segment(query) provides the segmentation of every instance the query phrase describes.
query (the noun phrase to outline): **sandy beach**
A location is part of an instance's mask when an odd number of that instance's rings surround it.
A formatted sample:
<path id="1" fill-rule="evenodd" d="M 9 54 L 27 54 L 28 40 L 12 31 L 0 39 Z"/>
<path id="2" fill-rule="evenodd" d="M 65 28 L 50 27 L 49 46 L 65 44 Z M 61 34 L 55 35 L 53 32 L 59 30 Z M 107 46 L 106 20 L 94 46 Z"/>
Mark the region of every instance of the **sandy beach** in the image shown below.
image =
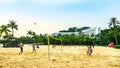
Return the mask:
<path id="1" fill-rule="evenodd" d="M 93 52 L 92 56 L 87 56 L 86 53 L 86 47 L 84 46 L 63 46 L 62 50 L 62 54 L 61 51 L 61 46 L 57 46 L 54 48 L 53 49 L 51 45 L 50 48 L 50 59 L 49 61 L 48 54 L 48 46 L 46 45 L 44 46 L 42 45 L 41 44 L 39 50 L 38 48 L 36 53 L 32 53 L 32 49 L 31 45 L 28 45 L 28 44 L 24 46 L 24 53 L 22 55 L 18 55 L 18 54 L 20 50 L 19 48 L 0 48 L 0 68 L 32 68 L 30 67 L 35 68 L 120 68 L 120 50 L 118 49 L 111 48 L 107 47 L 96 46 L 93 48 Z"/>

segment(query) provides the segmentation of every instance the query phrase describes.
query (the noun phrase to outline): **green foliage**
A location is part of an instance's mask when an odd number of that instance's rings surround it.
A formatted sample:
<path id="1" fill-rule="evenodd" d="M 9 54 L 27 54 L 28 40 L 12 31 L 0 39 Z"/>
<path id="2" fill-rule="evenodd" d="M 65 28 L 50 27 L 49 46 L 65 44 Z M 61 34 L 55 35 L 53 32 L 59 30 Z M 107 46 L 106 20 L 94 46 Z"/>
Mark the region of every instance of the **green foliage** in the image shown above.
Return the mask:
<path id="1" fill-rule="evenodd" d="M 1 37 L 4 32 L 5 35 L 9 35 L 7 34 L 11 31 L 9 30 L 7 25 L 1 25 L 0 28 L 0 35 Z"/>
<path id="2" fill-rule="evenodd" d="M 112 17 L 110 20 L 109 24 L 108 22 L 109 26 L 109 27 L 113 26 L 113 31 L 115 39 L 115 43 L 118 44 L 117 31 L 118 31 L 117 28 L 117 24 L 120 24 L 119 19 L 118 21 L 116 17 Z"/>
<path id="3" fill-rule="evenodd" d="M 47 40 L 46 35 L 39 34 L 41 35 L 34 34 L 33 36 L 33 34 L 29 36 L 22 36 L 19 38 L 17 38 L 18 41 L 24 43 L 25 44 L 38 43 L 42 43 L 47 44 Z"/>
<path id="4" fill-rule="evenodd" d="M 113 42 L 116 43 L 115 35 L 117 36 L 117 40 L 119 45 L 120 44 L 120 26 L 118 25 L 116 26 L 116 31 L 115 32 L 113 27 L 109 28 L 109 29 L 104 29 L 104 30 L 101 30 L 101 33 L 97 35 L 97 43 L 101 45 L 108 45 L 110 42 Z M 116 32 L 116 33 L 115 33 Z"/>
<path id="5" fill-rule="evenodd" d="M 64 35 L 58 34 L 60 35 L 55 36 L 55 38 L 62 39 L 62 44 L 65 45 L 96 45 L 94 44 L 100 45 L 104 45 L 102 46 L 107 45 L 111 42 L 114 42 L 115 44 L 115 41 L 113 27 L 109 28 L 111 29 L 107 29 L 101 30 L 101 33 L 97 35 L 93 36 L 95 35 L 91 35 L 91 37 L 86 36 L 81 32 L 79 32 L 79 35 L 72 34 L 70 35 Z M 31 31 L 29 31 L 27 32 L 28 36 L 22 36 L 19 38 L 17 38 L 17 41 L 20 42 L 27 44 L 34 43 L 42 43 L 47 44 L 47 37 L 45 33 L 45 35 L 39 34 L 41 35 L 37 35 L 35 32 Z M 117 32 L 116 34 L 118 38 L 118 44 L 120 44 L 120 31 L 119 33 L 120 29 L 120 26 L 118 26 L 116 27 L 118 31 Z M 53 44 L 61 44 L 59 40 L 57 40 L 50 38 L 50 43 Z M 11 39 L 11 35 L 7 35 L 3 37 L 6 39 Z M 0 41 L 1 43 L 8 42 L 8 40 L 6 41 L 1 41 L 3 40 Z"/>
<path id="6" fill-rule="evenodd" d="M 119 49 L 120 49 L 120 45 L 114 45 L 114 48 Z"/>
<path id="7" fill-rule="evenodd" d="M 111 42 L 117 43 L 120 44 L 120 26 L 116 24 L 120 24 L 116 18 L 111 18 L 110 23 L 109 21 L 109 26 L 113 25 L 113 27 L 111 27 L 108 29 L 101 30 L 101 32 L 97 35 L 91 35 L 91 37 L 85 36 L 82 32 L 82 30 L 85 30 L 91 28 L 89 27 L 85 27 L 79 28 L 75 27 L 71 27 L 66 30 L 58 31 L 61 32 L 79 32 L 79 35 L 72 34 L 70 35 L 60 35 L 60 34 L 56 36 L 55 37 L 55 38 L 62 39 L 62 44 L 65 45 L 96 45 L 94 44 L 101 45 L 107 45 Z M 0 40 L 0 43 L 6 44 L 7 43 L 12 39 L 14 38 L 14 29 L 18 30 L 18 25 L 16 25 L 16 21 L 10 20 L 12 21 L 8 21 L 11 22 L 7 25 L 4 25 L 0 26 L 0 36 L 3 36 L 4 40 Z M 38 35 L 34 32 L 30 30 L 28 31 L 27 32 L 27 36 L 21 36 L 20 38 L 16 38 L 17 41 L 20 42 L 27 44 L 34 43 L 42 43 L 47 44 L 47 37 L 46 33 L 45 35 L 39 34 L 41 35 Z M 61 44 L 59 40 L 57 40 L 50 38 L 50 43 L 55 44 Z M 9 26 L 12 30 L 12 34 L 11 32 L 12 35 L 9 34 L 10 30 L 8 28 Z M 115 48 L 119 48 L 120 46 L 118 45 L 116 45 Z"/>

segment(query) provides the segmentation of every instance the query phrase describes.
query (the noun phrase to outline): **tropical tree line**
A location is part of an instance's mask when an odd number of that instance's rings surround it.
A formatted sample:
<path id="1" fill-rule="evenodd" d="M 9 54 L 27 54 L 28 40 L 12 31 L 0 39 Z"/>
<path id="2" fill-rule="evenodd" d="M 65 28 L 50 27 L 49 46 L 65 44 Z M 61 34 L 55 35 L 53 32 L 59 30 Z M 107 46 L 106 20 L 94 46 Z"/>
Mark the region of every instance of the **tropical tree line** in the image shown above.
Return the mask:
<path id="1" fill-rule="evenodd" d="M 91 36 L 91 37 L 86 36 L 82 34 L 77 35 L 73 34 L 69 35 L 63 35 L 59 34 L 59 35 L 52 37 L 54 36 L 51 37 L 46 34 L 42 35 L 42 34 L 37 35 L 36 33 L 30 30 L 30 31 L 27 32 L 27 36 L 21 36 L 20 38 L 16 38 L 17 41 L 22 42 L 26 44 L 37 43 L 47 45 L 48 43 L 48 36 L 49 38 L 49 43 L 52 44 L 57 45 L 61 45 L 61 39 L 62 41 L 62 45 L 91 45 L 96 44 L 96 38 Z M 57 40 L 58 38 L 60 40 Z M 55 39 L 56 37 L 57 39 Z"/>
<path id="2" fill-rule="evenodd" d="M 113 42 L 118 45 L 119 43 L 120 45 L 120 28 L 119 24 L 120 24 L 116 17 L 112 17 L 114 18 L 111 18 L 109 23 L 108 24 L 109 28 L 107 29 L 101 30 L 101 32 L 100 33 L 96 35 L 92 34 L 91 36 L 87 36 L 82 33 L 81 30 L 88 29 L 89 29 L 89 27 L 85 27 L 79 28 L 75 27 L 71 28 L 71 27 L 67 30 L 63 30 L 59 32 L 77 32 L 75 31 L 79 32 L 79 35 L 72 34 L 70 35 L 62 35 L 60 34 L 56 36 L 54 36 L 54 38 L 50 37 L 46 34 L 42 35 L 42 34 L 37 35 L 35 32 L 30 30 L 26 32 L 27 36 L 22 36 L 18 38 L 15 38 L 14 35 L 14 29 L 18 30 L 18 24 L 17 26 L 16 21 L 12 20 L 9 21 L 9 24 L 5 25 L 1 25 L 0 28 L 0 36 L 4 38 L 5 39 L 0 40 L 1 43 L 7 43 L 10 41 L 8 40 L 14 39 L 20 43 L 21 42 L 26 44 L 37 43 L 42 44 L 46 44 L 44 45 L 48 44 L 48 36 L 49 38 L 49 43 L 52 44 L 59 45 L 61 44 L 61 39 L 62 40 L 62 45 L 104 45 L 102 46 L 107 45 L 111 42 Z M 60 39 L 60 40 L 54 39 L 55 38 L 56 38 Z"/>

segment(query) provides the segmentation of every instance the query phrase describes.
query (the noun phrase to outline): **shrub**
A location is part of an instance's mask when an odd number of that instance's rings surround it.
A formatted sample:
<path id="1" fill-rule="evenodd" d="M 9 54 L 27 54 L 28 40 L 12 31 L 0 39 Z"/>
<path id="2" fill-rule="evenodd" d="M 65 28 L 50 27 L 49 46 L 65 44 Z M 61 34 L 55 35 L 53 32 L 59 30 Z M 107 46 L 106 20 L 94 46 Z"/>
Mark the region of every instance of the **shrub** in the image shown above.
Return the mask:
<path id="1" fill-rule="evenodd" d="M 115 45 L 114 48 L 120 49 L 120 45 Z"/>

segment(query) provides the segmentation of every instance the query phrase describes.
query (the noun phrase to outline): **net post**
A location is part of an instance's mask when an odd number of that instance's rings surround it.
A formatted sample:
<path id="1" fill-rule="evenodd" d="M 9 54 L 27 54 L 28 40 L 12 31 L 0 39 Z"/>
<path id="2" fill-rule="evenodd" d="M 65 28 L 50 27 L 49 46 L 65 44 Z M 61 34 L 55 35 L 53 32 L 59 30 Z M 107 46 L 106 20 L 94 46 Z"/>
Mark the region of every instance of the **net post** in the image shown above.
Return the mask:
<path id="1" fill-rule="evenodd" d="M 62 39 L 60 40 L 61 42 L 61 55 L 62 53 Z"/>
<path id="2" fill-rule="evenodd" d="M 48 58 L 50 61 L 50 48 L 49 43 L 50 45 L 49 39 L 49 35 L 47 33 L 47 35 L 48 43 L 47 41 L 48 45 Z"/>

